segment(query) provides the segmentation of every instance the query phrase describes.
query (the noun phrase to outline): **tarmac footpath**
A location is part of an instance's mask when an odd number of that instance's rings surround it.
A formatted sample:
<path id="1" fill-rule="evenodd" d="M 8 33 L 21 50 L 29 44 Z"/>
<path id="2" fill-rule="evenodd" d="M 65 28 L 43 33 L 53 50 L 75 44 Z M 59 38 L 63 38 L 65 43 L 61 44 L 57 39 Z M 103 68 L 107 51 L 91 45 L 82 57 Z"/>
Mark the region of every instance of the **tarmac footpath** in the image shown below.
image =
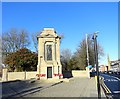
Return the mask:
<path id="1" fill-rule="evenodd" d="M 98 97 L 97 92 L 97 88 L 95 80 L 95 78 L 90 78 L 92 79 L 86 78 L 82 78 L 76 77 L 78 78 L 73 78 L 68 81 L 70 82 L 65 82 L 55 85 L 52 86 L 43 90 L 36 92 L 32 94 L 28 94 L 22 97 L 96 97 L 96 98 Z M 101 87 L 101 97 L 105 98 L 106 97 Z"/>
<path id="2" fill-rule="evenodd" d="M 32 80 L 34 81 L 30 80 L 22 80 L 24 81 L 20 80 L 16 80 L 16 81 L 0 82 L 2 85 L 0 88 L 1 91 L 2 89 L 2 99 L 8 99 L 14 97 L 23 97 L 25 95 L 37 92 L 43 90 L 43 89 L 48 88 L 53 85 L 55 84 L 55 82 L 51 82 L 49 83 L 41 81 L 39 81 L 35 80 L 37 81 Z"/>

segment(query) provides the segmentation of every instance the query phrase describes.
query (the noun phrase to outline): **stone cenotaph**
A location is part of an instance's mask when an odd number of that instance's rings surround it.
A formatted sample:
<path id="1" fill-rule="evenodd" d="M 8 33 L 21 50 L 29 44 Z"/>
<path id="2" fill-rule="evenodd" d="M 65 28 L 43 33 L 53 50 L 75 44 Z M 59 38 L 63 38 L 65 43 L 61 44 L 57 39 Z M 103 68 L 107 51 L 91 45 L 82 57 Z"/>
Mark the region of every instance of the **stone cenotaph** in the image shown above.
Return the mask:
<path id="1" fill-rule="evenodd" d="M 63 78 L 62 71 L 62 66 L 60 60 L 60 41 L 61 37 L 57 35 L 55 30 L 53 29 L 55 28 L 44 28 L 42 32 L 41 32 L 39 36 L 37 36 L 38 42 L 38 59 L 37 72 L 37 76 L 41 79 L 59 79 Z"/>

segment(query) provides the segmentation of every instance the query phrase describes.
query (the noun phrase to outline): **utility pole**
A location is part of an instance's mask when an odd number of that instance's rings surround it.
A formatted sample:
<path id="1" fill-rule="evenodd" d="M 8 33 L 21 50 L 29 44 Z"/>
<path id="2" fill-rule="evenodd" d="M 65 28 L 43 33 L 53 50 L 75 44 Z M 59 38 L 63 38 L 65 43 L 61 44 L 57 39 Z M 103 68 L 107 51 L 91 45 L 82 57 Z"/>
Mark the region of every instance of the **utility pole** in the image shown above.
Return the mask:
<path id="1" fill-rule="evenodd" d="M 95 62 L 97 75 L 97 85 L 98 95 L 98 99 L 101 99 L 101 93 L 100 86 L 99 77 L 99 73 L 98 60 L 98 55 L 97 42 L 97 38 L 96 40 L 97 36 L 97 32 L 95 33 L 94 34 L 92 39 L 94 40 L 94 48 L 95 58 Z"/>
<path id="2" fill-rule="evenodd" d="M 86 33 L 86 46 L 87 58 L 87 63 L 89 67 L 89 59 L 88 46 L 88 38 Z"/>

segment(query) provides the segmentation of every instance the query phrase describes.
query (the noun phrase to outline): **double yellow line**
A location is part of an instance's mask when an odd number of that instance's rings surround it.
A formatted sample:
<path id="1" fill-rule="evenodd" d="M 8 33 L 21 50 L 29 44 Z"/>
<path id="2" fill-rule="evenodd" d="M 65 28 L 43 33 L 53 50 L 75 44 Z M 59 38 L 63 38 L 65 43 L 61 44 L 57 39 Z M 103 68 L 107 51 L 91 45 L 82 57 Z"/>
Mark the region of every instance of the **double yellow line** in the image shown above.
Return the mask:
<path id="1" fill-rule="evenodd" d="M 104 82 L 104 78 L 102 77 L 100 77 L 102 81 L 102 85 L 105 90 L 107 94 L 112 92 L 110 90 L 107 86 L 106 86 Z"/>

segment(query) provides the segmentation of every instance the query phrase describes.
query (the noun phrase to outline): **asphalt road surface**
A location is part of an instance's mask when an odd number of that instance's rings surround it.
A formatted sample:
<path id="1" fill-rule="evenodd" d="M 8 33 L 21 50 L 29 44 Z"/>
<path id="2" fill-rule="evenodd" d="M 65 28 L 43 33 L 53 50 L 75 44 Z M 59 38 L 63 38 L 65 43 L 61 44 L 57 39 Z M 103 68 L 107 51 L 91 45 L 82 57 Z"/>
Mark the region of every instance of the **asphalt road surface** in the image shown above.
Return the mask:
<path id="1" fill-rule="evenodd" d="M 103 77 L 103 83 L 107 86 L 106 90 L 107 89 L 109 90 L 106 92 L 109 92 L 105 94 L 108 95 L 108 97 L 110 97 L 114 99 L 120 99 L 120 78 L 116 77 L 112 75 L 105 74 L 101 74 L 99 75 Z"/>

